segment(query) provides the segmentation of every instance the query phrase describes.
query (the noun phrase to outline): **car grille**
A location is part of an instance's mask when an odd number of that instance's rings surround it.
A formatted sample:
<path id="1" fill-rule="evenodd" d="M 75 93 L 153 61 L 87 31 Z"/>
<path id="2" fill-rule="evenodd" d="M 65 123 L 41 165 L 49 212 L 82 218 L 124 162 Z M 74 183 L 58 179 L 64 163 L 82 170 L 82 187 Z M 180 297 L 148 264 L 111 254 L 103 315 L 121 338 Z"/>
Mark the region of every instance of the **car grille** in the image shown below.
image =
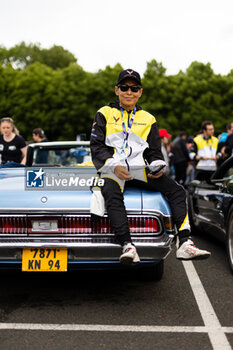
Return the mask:
<path id="1" fill-rule="evenodd" d="M 74 215 L 52 216 L 32 216 L 28 215 L 0 216 L 0 236 L 5 235 L 26 235 L 28 236 L 45 234 L 46 235 L 67 235 L 71 236 L 76 235 L 80 236 L 89 235 L 96 235 L 113 236 L 113 230 L 109 220 L 106 216 L 102 218 L 96 223 L 92 221 L 90 215 L 86 214 L 87 215 Z M 162 226 L 160 218 L 158 216 L 148 215 L 138 215 L 128 215 L 128 218 L 131 234 L 136 236 L 139 235 L 148 236 L 161 234 L 162 230 Z"/>

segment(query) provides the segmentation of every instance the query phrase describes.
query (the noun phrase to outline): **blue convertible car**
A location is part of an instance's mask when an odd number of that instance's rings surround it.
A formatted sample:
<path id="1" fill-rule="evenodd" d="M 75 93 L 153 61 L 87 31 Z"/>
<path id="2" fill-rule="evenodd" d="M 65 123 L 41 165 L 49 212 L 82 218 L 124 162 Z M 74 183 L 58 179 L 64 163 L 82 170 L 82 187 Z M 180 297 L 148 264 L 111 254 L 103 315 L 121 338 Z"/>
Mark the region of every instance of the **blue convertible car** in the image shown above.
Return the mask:
<path id="1" fill-rule="evenodd" d="M 29 145 L 27 155 L 27 167 L 12 167 L 12 164 L 0 168 L 0 268 L 18 268 L 24 271 L 65 271 L 73 269 L 84 269 L 127 268 L 119 264 L 121 248 L 115 241 L 110 223 L 106 214 L 99 222 L 92 222 L 90 212 L 91 185 L 98 180 L 94 167 L 82 165 L 90 165 L 90 152 L 88 142 L 43 142 Z M 141 262 L 132 268 L 145 277 L 152 280 L 162 279 L 164 260 L 171 251 L 176 231 L 173 222 L 170 208 L 165 198 L 160 194 L 126 187 L 124 195 L 132 237 L 141 258 Z M 43 159 L 43 163 L 37 163 L 38 159 Z M 38 158 L 38 153 L 44 155 Z"/>

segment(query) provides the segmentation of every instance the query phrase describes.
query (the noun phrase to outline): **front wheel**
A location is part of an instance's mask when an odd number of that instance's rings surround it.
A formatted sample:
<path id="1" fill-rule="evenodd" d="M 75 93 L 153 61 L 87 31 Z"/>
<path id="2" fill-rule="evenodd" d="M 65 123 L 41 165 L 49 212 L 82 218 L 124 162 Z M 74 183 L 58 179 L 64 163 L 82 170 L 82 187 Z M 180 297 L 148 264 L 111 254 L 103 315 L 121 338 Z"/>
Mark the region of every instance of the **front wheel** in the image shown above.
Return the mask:
<path id="1" fill-rule="evenodd" d="M 233 206 L 232 206 L 229 212 L 228 220 L 227 233 L 227 238 L 226 242 L 228 257 L 229 264 L 232 272 L 233 274 Z"/>

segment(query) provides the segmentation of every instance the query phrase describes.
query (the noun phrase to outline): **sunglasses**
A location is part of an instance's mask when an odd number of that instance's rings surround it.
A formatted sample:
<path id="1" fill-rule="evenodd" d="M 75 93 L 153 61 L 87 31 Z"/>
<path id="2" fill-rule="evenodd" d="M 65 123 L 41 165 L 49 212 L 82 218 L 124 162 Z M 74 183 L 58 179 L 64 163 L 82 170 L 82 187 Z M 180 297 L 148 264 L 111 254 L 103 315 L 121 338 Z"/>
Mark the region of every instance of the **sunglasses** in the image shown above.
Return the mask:
<path id="1" fill-rule="evenodd" d="M 139 91 L 141 88 L 141 86 L 135 85 L 132 86 L 124 84 L 125 85 L 118 85 L 118 86 L 122 92 L 125 92 L 129 90 L 130 88 L 131 90 L 131 91 L 135 93 Z"/>
<path id="2" fill-rule="evenodd" d="M 1 122 L 7 121 L 5 122 L 11 122 L 12 124 L 13 120 L 12 118 L 4 117 L 6 118 L 1 118 L 0 121 Z"/>

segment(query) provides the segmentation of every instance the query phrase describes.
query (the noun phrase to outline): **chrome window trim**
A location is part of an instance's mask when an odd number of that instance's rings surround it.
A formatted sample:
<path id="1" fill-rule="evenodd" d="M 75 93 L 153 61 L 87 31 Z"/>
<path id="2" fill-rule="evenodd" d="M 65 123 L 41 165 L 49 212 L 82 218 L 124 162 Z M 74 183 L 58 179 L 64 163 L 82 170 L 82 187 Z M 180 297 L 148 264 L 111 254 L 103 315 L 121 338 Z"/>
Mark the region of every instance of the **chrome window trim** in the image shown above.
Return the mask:
<path id="1" fill-rule="evenodd" d="M 61 212 L 65 213 L 62 215 L 69 215 L 68 212 L 76 213 L 77 215 L 80 214 L 90 213 L 90 208 L 77 209 L 75 208 L 45 208 L 47 209 L 39 208 L 6 208 L 2 209 L 1 207 L 0 216 L 6 215 L 9 216 L 17 216 L 40 215 L 52 215 L 56 216 L 60 215 L 60 211 Z M 135 213 L 139 213 L 140 215 L 147 214 L 158 214 L 164 217 L 170 217 L 173 215 L 171 214 L 165 214 L 159 210 L 153 209 L 142 210 L 140 209 L 127 209 L 127 214 Z M 27 213 L 25 214 L 21 214 L 21 212 Z M 8 214 L 9 212 L 13 214 Z M 107 215 L 107 213 L 104 214 Z"/>

